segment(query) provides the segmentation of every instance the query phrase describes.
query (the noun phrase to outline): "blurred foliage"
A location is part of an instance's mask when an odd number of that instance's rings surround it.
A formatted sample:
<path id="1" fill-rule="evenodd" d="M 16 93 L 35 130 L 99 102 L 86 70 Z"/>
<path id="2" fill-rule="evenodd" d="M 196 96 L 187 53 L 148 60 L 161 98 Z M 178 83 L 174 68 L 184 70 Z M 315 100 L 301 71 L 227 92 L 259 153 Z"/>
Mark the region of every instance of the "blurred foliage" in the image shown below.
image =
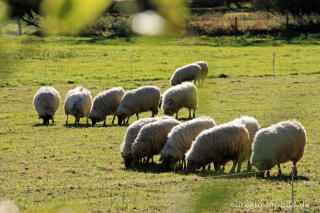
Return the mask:
<path id="1" fill-rule="evenodd" d="M 41 13 L 44 18 L 42 25 L 44 28 L 46 33 L 53 34 L 76 34 L 85 26 L 93 21 L 106 9 L 110 2 L 109 0 L 84 0 L 80 1 L 76 0 L 54 0 L 56 1 L 48 0 L 44 0 L 41 6 Z"/>
<path id="2" fill-rule="evenodd" d="M 134 34 L 133 33 L 130 26 L 131 20 L 129 17 L 125 16 L 100 16 L 90 25 L 85 27 L 80 33 L 80 35 L 87 36 L 101 36 L 110 38 L 117 37 L 130 37 Z"/>

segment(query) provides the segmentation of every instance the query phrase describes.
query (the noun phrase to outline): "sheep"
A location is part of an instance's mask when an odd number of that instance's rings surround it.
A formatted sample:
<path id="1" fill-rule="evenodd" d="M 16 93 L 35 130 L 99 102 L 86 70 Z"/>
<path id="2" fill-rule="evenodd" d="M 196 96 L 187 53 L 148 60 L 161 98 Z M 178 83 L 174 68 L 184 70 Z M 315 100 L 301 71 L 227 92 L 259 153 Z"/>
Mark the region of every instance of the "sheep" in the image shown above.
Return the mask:
<path id="1" fill-rule="evenodd" d="M 224 164 L 230 160 L 233 160 L 233 165 L 230 174 L 235 172 L 236 165 L 238 165 L 237 172 L 240 172 L 242 163 L 246 158 L 248 154 L 249 134 L 246 128 L 242 125 L 226 124 L 222 124 L 224 125 L 219 125 L 207 130 L 205 130 L 199 134 L 193 143 L 190 150 L 186 153 L 186 159 L 188 160 L 187 167 L 187 171 L 193 171 L 201 167 L 204 169 L 206 165 L 212 162 L 220 164 Z"/>
<path id="2" fill-rule="evenodd" d="M 43 124 L 45 125 L 49 125 L 49 120 L 52 120 L 52 123 L 54 123 L 54 115 L 60 105 L 61 99 L 59 92 L 54 88 L 52 87 L 41 87 L 37 92 L 34 97 L 33 102 L 33 104 L 38 114 L 38 118 L 43 120 Z"/>
<path id="3" fill-rule="evenodd" d="M 74 89 L 71 90 L 67 93 L 64 105 L 65 114 L 67 115 L 66 121 L 66 125 L 68 125 L 68 118 L 69 114 L 74 116 L 75 118 L 75 124 L 79 124 L 80 118 L 85 117 L 86 117 L 87 121 L 87 126 L 88 124 L 88 115 L 91 110 L 92 104 L 92 98 L 89 91 L 85 88 L 81 86 L 79 86 Z"/>
<path id="4" fill-rule="evenodd" d="M 253 152 L 251 156 L 251 162 L 254 166 L 258 168 L 261 173 L 260 175 L 264 177 L 264 171 L 267 170 L 267 176 L 270 176 L 270 169 L 277 165 L 278 167 L 278 175 L 280 176 L 282 173 L 280 166 L 281 163 L 285 163 L 292 160 L 294 173 L 296 177 L 298 172 L 297 167 L 297 163 L 303 156 L 307 138 L 306 137 L 306 132 L 303 126 L 298 121 L 292 120 L 283 121 L 268 127 L 264 128 L 257 132 L 252 147 Z"/>
<path id="5" fill-rule="evenodd" d="M 252 144 L 255 136 L 258 131 L 259 131 L 260 127 L 258 122 L 255 118 L 247 116 L 243 116 L 241 117 L 229 122 L 235 124 L 244 125 L 248 131 L 249 133 L 249 140 L 250 142 L 249 147 L 249 151 L 247 159 L 248 159 L 247 166 L 247 170 L 250 171 L 251 171 L 252 166 L 250 162 L 250 157 L 252 152 L 251 149 Z"/>
<path id="6" fill-rule="evenodd" d="M 126 132 L 123 143 L 120 146 L 121 155 L 124 161 L 126 168 L 130 167 L 131 163 L 132 163 L 133 159 L 131 152 L 131 146 L 134 141 L 136 138 L 141 128 L 147 124 L 163 119 L 168 119 L 171 117 L 163 116 L 162 117 L 146 118 L 142 118 L 136 121 L 129 126 Z"/>
<path id="7" fill-rule="evenodd" d="M 200 85 L 203 85 L 205 79 L 207 78 L 208 74 L 208 65 L 206 61 L 199 61 L 195 62 L 192 64 L 196 64 L 200 66 L 201 67 L 200 74 Z"/>
<path id="8" fill-rule="evenodd" d="M 194 81 L 194 83 L 198 82 L 200 85 L 200 76 L 201 68 L 199 65 L 195 64 L 190 64 L 179 68 L 175 71 L 170 79 L 171 85 L 174 86 L 186 81 Z"/>
<path id="9" fill-rule="evenodd" d="M 165 114 L 172 116 L 175 112 L 176 114 L 176 119 L 178 119 L 178 111 L 182 108 L 186 107 L 189 111 L 189 120 L 191 117 L 191 111 L 193 108 L 193 118 L 195 118 L 195 114 L 197 106 L 198 100 L 197 93 L 197 89 L 193 83 L 189 82 L 185 82 L 181 84 L 180 85 L 174 86 L 167 90 L 163 95 L 162 109 L 163 109 Z"/>
<path id="10" fill-rule="evenodd" d="M 185 154 L 191 147 L 192 143 L 199 134 L 204 130 L 214 127 L 216 124 L 214 120 L 208 117 L 200 117 L 195 119 L 188 121 L 176 126 L 172 129 L 168 136 L 167 142 L 161 151 L 161 158 L 160 158 L 167 169 L 172 169 L 175 163 L 182 160 L 185 169 Z"/>
<path id="11" fill-rule="evenodd" d="M 91 111 L 89 114 L 89 118 L 92 122 L 92 126 L 94 126 L 97 122 L 104 121 L 103 126 L 107 125 L 106 124 L 106 119 L 107 115 L 113 115 L 112 125 L 113 124 L 116 116 L 116 113 L 117 109 L 121 102 L 122 98 L 124 94 L 124 89 L 121 87 L 116 87 L 111 89 L 110 89 L 100 93 L 94 98 L 93 102 L 93 106 Z"/>
<path id="12" fill-rule="evenodd" d="M 160 100 L 160 91 L 158 87 L 152 86 L 145 86 L 137 89 L 131 90 L 125 93 L 125 94 L 117 110 L 118 124 L 121 125 L 123 121 L 127 118 L 128 118 L 126 122 L 127 124 L 129 122 L 129 118 L 134 114 L 136 114 L 137 120 L 139 119 L 139 113 L 144 112 L 151 111 L 152 113 L 152 117 L 153 117 L 158 114 L 158 108 Z"/>
<path id="13" fill-rule="evenodd" d="M 131 147 L 132 155 L 134 162 L 139 162 L 142 158 L 147 157 L 147 164 L 151 158 L 153 164 L 153 155 L 158 155 L 166 142 L 168 134 L 174 126 L 178 125 L 181 123 L 174 119 L 170 118 L 168 119 L 164 119 L 144 125 L 141 129 L 135 140 Z"/>

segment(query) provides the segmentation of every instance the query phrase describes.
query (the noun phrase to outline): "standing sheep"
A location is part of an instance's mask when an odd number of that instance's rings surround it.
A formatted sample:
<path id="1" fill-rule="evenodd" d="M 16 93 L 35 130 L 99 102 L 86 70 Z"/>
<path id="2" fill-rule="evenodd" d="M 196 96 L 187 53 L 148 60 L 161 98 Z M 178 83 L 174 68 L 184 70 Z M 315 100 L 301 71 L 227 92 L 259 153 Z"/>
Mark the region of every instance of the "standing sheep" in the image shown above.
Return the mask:
<path id="1" fill-rule="evenodd" d="M 195 113 L 197 106 L 198 99 L 197 94 L 197 89 L 193 83 L 187 82 L 185 82 L 179 85 L 175 86 L 174 86 L 167 90 L 163 95 L 162 109 L 163 109 L 165 114 L 170 116 L 176 113 L 176 119 L 178 119 L 178 111 L 182 108 L 187 108 L 189 112 L 189 118 L 191 118 L 191 110 L 193 110 L 193 118 L 195 118 Z"/>
<path id="2" fill-rule="evenodd" d="M 161 159 L 163 163 L 167 169 L 172 169 L 172 168 L 176 162 L 181 161 L 183 162 L 183 166 L 185 167 L 185 156 L 186 152 L 191 148 L 192 143 L 199 134 L 204 130 L 214 127 L 216 124 L 214 120 L 208 117 L 201 117 L 182 123 L 174 127 L 169 134 L 167 141 L 165 145 L 161 151 Z"/>
<path id="3" fill-rule="evenodd" d="M 198 82 L 200 85 L 200 76 L 201 68 L 199 65 L 195 64 L 191 64 L 184 66 L 177 69 L 174 73 L 170 79 L 171 85 L 174 86 L 186 81 L 194 81 L 194 83 Z"/>
<path id="4" fill-rule="evenodd" d="M 131 164 L 133 160 L 133 158 L 131 152 L 131 146 L 140 131 L 141 128 L 147 124 L 163 119 L 168 119 L 171 117 L 163 116 L 162 117 L 146 118 L 142 118 L 132 123 L 128 128 L 125 135 L 124 140 L 120 147 L 121 155 L 124 161 L 126 168 L 128 168 Z"/>
<path id="5" fill-rule="evenodd" d="M 79 125 L 80 118 L 86 117 L 87 119 L 87 125 L 88 123 L 88 115 L 91 109 L 92 105 L 92 99 L 89 91 L 85 88 L 81 86 L 79 86 L 72 90 L 71 90 L 67 93 L 64 105 L 65 114 L 67 115 L 66 122 L 67 125 L 68 123 L 68 118 L 69 114 L 74 116 L 75 118 L 75 124 L 78 123 Z"/>
<path id="6" fill-rule="evenodd" d="M 198 61 L 193 63 L 196 64 L 200 66 L 201 67 L 200 74 L 200 85 L 203 85 L 205 79 L 207 78 L 208 74 L 208 65 L 206 61 Z"/>
<path id="7" fill-rule="evenodd" d="M 220 164 L 224 164 L 232 159 L 233 165 L 230 174 L 235 172 L 236 165 L 238 165 L 237 172 L 240 172 L 242 163 L 246 158 L 248 154 L 249 134 L 245 127 L 241 125 L 223 124 L 204 131 L 198 135 L 195 141 L 192 145 L 190 150 L 187 153 L 186 159 L 188 160 L 187 167 L 187 171 L 193 171 L 201 167 L 205 168 L 206 165 L 212 162 Z"/>
<path id="8" fill-rule="evenodd" d="M 306 132 L 303 126 L 298 122 L 294 120 L 287 121 L 283 121 L 266 128 L 261 129 L 256 135 L 254 139 L 253 148 L 253 152 L 251 158 L 251 163 L 261 171 L 263 171 L 262 176 L 264 176 L 264 171 L 267 170 L 267 176 L 270 176 L 270 169 L 277 165 L 278 167 L 279 175 L 281 175 L 281 171 L 280 164 L 292 161 L 294 169 L 294 175 L 297 176 L 297 163 L 303 156 L 306 143 Z"/>
<path id="9" fill-rule="evenodd" d="M 139 162 L 142 158 L 147 157 L 147 164 L 151 158 L 153 164 L 153 155 L 158 155 L 166 142 L 169 133 L 173 127 L 180 124 L 180 122 L 174 119 L 170 118 L 168 119 L 164 119 L 154 122 L 148 124 L 142 127 L 139 133 L 131 147 L 132 152 L 132 156 L 135 162 Z"/>
<path id="10" fill-rule="evenodd" d="M 61 98 L 59 93 L 55 88 L 51 87 L 41 87 L 37 92 L 34 97 L 33 102 L 33 104 L 38 114 L 38 118 L 43 120 L 43 124 L 45 125 L 49 125 L 49 120 L 51 119 L 53 124 L 54 122 L 54 115 L 58 108 L 61 101 Z"/>
<path id="11" fill-rule="evenodd" d="M 249 133 L 249 139 L 250 143 L 248 148 L 249 150 L 248 156 L 247 159 L 248 159 L 247 168 L 248 171 L 251 171 L 252 166 L 250 162 L 251 153 L 252 153 L 251 147 L 255 136 L 258 131 L 259 131 L 260 127 L 258 122 L 255 118 L 247 116 L 243 116 L 241 117 L 236 119 L 230 122 L 230 123 L 235 124 L 244 125 L 248 131 Z"/>
<path id="12" fill-rule="evenodd" d="M 106 124 L 106 119 L 107 115 L 113 115 L 113 118 L 112 123 L 113 125 L 116 115 L 116 113 L 117 109 L 121 102 L 122 98 L 124 94 L 124 91 L 122 87 L 117 87 L 105 91 L 100 93 L 94 98 L 93 102 L 93 106 L 91 111 L 89 114 L 89 118 L 92 122 L 92 126 L 94 126 L 97 122 L 104 121 L 103 126 L 107 125 Z"/>
<path id="13" fill-rule="evenodd" d="M 118 124 L 121 125 L 123 121 L 127 118 L 129 119 L 125 122 L 128 123 L 130 117 L 134 114 L 136 114 L 137 118 L 138 121 L 139 117 L 139 113 L 144 112 L 151 111 L 152 113 L 152 117 L 154 117 L 154 115 L 158 114 L 158 108 L 160 100 L 160 91 L 158 87 L 152 86 L 144 86 L 146 87 L 141 87 L 137 89 L 131 90 L 125 93 L 125 94 L 117 110 Z"/>

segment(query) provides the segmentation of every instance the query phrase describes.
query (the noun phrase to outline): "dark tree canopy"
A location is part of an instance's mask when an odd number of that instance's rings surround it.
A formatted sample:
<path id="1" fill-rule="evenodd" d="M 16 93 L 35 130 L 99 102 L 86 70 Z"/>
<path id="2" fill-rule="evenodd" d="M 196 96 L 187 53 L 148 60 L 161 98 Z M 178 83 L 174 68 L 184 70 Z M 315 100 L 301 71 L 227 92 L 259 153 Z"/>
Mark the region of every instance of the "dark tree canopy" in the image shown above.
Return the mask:
<path id="1" fill-rule="evenodd" d="M 7 4 L 9 5 L 10 9 L 10 17 L 22 17 L 26 15 L 33 16 L 33 12 L 35 13 L 39 13 L 41 2 L 43 0 L 7 0 Z"/>
<path id="2" fill-rule="evenodd" d="M 308 15 L 315 13 L 320 14 L 320 0 L 267 0 L 252 0 L 252 4 L 254 8 L 261 10 L 265 10 L 273 12 L 278 12 L 284 14 L 290 14 L 295 16 L 299 16 Z"/>

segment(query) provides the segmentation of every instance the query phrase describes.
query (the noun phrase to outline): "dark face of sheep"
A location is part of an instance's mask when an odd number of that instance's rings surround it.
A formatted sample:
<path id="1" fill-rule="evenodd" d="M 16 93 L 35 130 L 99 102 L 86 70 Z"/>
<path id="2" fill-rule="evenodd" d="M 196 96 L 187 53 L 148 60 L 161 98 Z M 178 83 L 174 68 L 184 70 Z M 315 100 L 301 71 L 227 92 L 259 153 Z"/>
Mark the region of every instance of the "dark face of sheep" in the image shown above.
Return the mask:
<path id="1" fill-rule="evenodd" d="M 41 116 L 40 119 L 43 119 L 43 123 L 41 124 L 45 125 L 49 125 L 49 120 L 53 118 L 52 117 L 51 115 L 43 115 L 45 116 Z"/>
<path id="2" fill-rule="evenodd" d="M 166 167 L 167 170 L 172 170 L 174 166 L 177 162 L 178 160 L 171 156 L 168 156 L 164 158 L 159 159 L 162 160 L 162 164 Z"/>
<path id="3" fill-rule="evenodd" d="M 125 156 L 124 159 L 125 167 L 128 168 L 130 167 L 133 161 L 133 157 L 131 155 L 129 156 Z"/>
<path id="4" fill-rule="evenodd" d="M 119 114 L 118 116 L 117 114 L 118 121 L 118 125 L 121 126 L 121 124 L 125 122 L 126 115 L 124 114 Z"/>
<path id="5" fill-rule="evenodd" d="M 201 168 L 202 164 L 200 162 L 196 162 L 194 161 L 188 160 L 187 167 L 187 171 L 190 172 L 194 172 L 196 170 Z"/>
<path id="6" fill-rule="evenodd" d="M 140 160 L 144 157 L 146 156 L 142 153 L 138 151 L 132 153 L 132 158 L 134 162 L 139 163 Z"/>
<path id="7" fill-rule="evenodd" d="M 172 116 L 175 112 L 173 110 L 169 109 L 165 109 L 164 112 L 165 115 Z"/>

